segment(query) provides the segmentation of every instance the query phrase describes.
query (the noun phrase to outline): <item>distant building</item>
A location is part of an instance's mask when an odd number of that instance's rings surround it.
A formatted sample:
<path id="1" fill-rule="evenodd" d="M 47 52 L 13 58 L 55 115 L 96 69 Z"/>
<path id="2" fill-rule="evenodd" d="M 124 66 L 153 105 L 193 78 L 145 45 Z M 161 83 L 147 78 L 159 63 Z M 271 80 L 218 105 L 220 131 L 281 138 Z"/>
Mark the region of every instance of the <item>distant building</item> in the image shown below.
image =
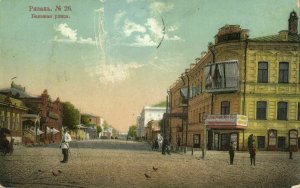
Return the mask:
<path id="1" fill-rule="evenodd" d="M 101 124 L 101 120 L 100 116 L 95 115 L 91 114 L 83 114 L 80 116 L 84 116 L 88 118 L 88 125 L 86 125 L 87 129 L 86 130 L 87 135 L 87 139 L 97 139 L 99 137 L 97 131 L 97 126 L 98 128 Z"/>
<path id="2" fill-rule="evenodd" d="M 160 125 L 159 126 L 160 122 L 159 120 L 152 120 L 147 123 L 147 127 L 145 127 L 145 140 L 146 140 L 150 143 L 154 141 L 157 137 L 157 135 L 161 132 Z"/>
<path id="3" fill-rule="evenodd" d="M 30 142 L 34 143 L 38 142 L 51 143 L 59 143 L 61 138 L 62 120 L 62 105 L 59 98 L 54 101 L 52 101 L 50 96 L 45 89 L 41 95 L 31 95 L 26 92 L 26 88 L 16 84 L 13 81 L 10 88 L 0 89 L 0 93 L 4 94 L 11 97 L 22 101 L 28 109 L 28 114 L 24 120 L 22 129 L 24 137 L 27 137 L 25 142 Z M 53 132 L 49 132 L 49 130 L 57 130 Z M 36 123 L 40 123 L 37 125 Z"/>
<path id="4" fill-rule="evenodd" d="M 145 106 L 142 110 L 140 117 L 138 121 L 139 121 L 138 127 L 137 128 L 139 137 L 144 138 L 145 138 L 145 127 L 147 127 L 148 122 L 150 122 L 152 120 L 161 120 L 163 117 L 163 115 L 166 111 L 166 107 L 157 107 Z"/>

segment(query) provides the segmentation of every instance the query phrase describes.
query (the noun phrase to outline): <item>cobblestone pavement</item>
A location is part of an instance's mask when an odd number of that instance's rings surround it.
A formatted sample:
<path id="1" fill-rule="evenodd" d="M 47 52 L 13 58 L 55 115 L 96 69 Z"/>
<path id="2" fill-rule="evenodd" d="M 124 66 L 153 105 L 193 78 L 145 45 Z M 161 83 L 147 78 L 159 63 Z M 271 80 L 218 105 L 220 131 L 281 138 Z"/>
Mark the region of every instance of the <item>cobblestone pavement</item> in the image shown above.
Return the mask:
<path id="1" fill-rule="evenodd" d="M 200 151 L 195 151 L 193 156 L 189 150 L 187 153 L 173 153 L 170 155 L 163 155 L 156 151 L 151 151 L 149 146 L 145 143 L 128 141 L 121 141 L 100 140 L 96 141 L 84 141 L 71 143 L 71 152 L 69 164 L 61 164 L 62 155 L 60 150 L 57 145 L 26 147 L 22 146 L 16 146 L 13 155 L 9 156 L 0 156 L 0 184 L 6 187 L 252 187 L 289 187 L 300 184 L 300 153 L 294 153 L 293 159 L 289 159 L 288 153 L 282 152 L 258 152 L 256 166 L 250 166 L 249 156 L 247 152 L 236 152 L 234 165 L 229 165 L 229 157 L 228 152 L 212 151 L 208 151 L 206 160 L 199 159 Z M 146 178 L 145 174 L 150 177 Z M 157 170 L 153 170 L 154 166 Z"/>

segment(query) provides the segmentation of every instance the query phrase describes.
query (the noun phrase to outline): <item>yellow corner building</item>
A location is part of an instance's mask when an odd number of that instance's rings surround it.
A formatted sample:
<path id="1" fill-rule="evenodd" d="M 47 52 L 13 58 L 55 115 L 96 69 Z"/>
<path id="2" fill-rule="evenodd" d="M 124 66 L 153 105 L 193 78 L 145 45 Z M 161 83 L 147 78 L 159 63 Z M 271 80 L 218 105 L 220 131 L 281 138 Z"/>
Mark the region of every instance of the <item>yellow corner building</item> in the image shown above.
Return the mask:
<path id="1" fill-rule="evenodd" d="M 253 134 L 256 147 L 260 150 L 286 150 L 291 149 L 296 150 L 300 145 L 298 133 L 300 129 L 300 36 L 298 32 L 298 18 L 296 12 L 292 11 L 289 16 L 288 23 L 288 30 L 284 30 L 274 35 L 255 38 L 249 38 L 249 30 L 241 29 L 239 25 L 226 25 L 220 29 L 215 37 L 215 43 L 208 46 L 208 51 L 202 54 L 202 58 L 197 58 L 195 64 L 191 64 L 169 89 L 169 103 L 170 109 L 167 115 L 172 145 L 191 147 L 203 147 L 204 143 L 208 149 L 219 150 L 227 150 L 230 142 L 234 142 L 238 150 L 246 150 L 249 135 Z"/>

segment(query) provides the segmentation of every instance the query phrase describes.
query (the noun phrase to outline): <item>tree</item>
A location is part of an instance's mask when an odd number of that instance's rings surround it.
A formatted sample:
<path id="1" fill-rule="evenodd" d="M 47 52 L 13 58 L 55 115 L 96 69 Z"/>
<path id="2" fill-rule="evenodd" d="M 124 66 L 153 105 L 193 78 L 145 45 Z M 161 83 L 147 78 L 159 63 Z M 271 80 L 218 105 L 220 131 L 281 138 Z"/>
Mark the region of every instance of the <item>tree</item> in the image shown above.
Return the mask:
<path id="1" fill-rule="evenodd" d="M 63 126 L 67 127 L 71 130 L 73 130 L 77 129 L 77 125 L 79 124 L 80 113 L 78 109 L 76 109 L 74 105 L 72 103 L 68 102 L 64 102 L 63 105 Z"/>
<path id="2" fill-rule="evenodd" d="M 128 136 L 129 137 L 131 137 L 136 138 L 137 134 L 136 136 L 136 127 L 137 129 L 136 125 L 133 125 L 129 127 Z"/>
<path id="3" fill-rule="evenodd" d="M 87 126 L 90 124 L 90 123 L 88 115 L 82 114 L 81 117 L 81 123 Z"/>
<path id="4" fill-rule="evenodd" d="M 104 120 L 103 127 L 104 131 L 107 131 L 109 127 L 108 123 L 105 121 Z"/>
<path id="5" fill-rule="evenodd" d="M 97 133 L 98 133 L 102 132 L 102 130 L 101 126 L 97 126 Z"/>
<path id="6" fill-rule="evenodd" d="M 154 105 L 152 106 L 154 107 L 166 107 L 166 103 L 168 103 L 166 101 L 162 101 Z"/>

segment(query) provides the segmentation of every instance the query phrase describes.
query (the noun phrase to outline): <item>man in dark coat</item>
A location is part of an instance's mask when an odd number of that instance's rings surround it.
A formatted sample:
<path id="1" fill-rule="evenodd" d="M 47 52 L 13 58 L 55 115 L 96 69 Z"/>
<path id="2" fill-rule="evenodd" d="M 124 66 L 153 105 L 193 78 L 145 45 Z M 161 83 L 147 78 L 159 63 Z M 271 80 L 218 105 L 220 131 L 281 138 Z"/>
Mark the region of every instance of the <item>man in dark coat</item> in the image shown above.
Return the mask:
<path id="1" fill-rule="evenodd" d="M 253 146 L 252 148 L 249 148 L 250 159 L 251 165 L 252 167 L 252 163 L 255 167 L 255 162 L 256 150 Z"/>
<path id="2" fill-rule="evenodd" d="M 234 144 L 234 142 L 231 142 L 229 148 L 230 163 L 231 166 L 233 163 L 235 151 Z"/>

